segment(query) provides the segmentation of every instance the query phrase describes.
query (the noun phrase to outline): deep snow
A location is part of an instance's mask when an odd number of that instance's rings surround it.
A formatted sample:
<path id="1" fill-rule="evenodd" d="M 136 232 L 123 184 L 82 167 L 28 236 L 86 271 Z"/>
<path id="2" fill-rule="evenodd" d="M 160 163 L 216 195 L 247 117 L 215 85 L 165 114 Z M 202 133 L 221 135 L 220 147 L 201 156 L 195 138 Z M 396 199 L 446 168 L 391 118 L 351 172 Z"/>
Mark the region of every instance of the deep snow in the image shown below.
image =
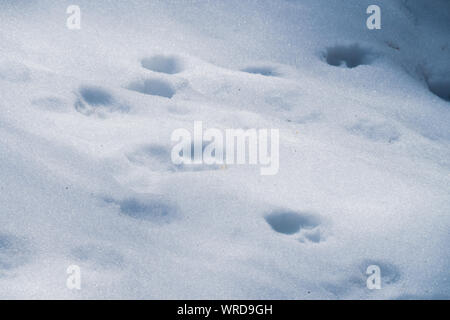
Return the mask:
<path id="1" fill-rule="evenodd" d="M 0 298 L 183 298 L 300 299 L 450 298 L 450 147 L 450 2 L 445 0 L 386 0 L 168 1 L 76 1 L 82 11 L 81 30 L 66 29 L 66 8 L 72 1 L 0 1 Z M 280 128 L 280 170 L 276 176 L 261 176 L 257 167 L 176 166 L 170 161 L 171 132 L 178 128 L 192 129 L 195 120 L 215 128 Z M 381 267 L 382 290 L 367 290 L 365 269 L 373 263 Z M 367 6 L 376 3 L 382 8 L 382 30 L 366 29 Z M 79 264 L 82 272 L 82 290 L 69 290 L 66 286 L 66 267 Z"/>

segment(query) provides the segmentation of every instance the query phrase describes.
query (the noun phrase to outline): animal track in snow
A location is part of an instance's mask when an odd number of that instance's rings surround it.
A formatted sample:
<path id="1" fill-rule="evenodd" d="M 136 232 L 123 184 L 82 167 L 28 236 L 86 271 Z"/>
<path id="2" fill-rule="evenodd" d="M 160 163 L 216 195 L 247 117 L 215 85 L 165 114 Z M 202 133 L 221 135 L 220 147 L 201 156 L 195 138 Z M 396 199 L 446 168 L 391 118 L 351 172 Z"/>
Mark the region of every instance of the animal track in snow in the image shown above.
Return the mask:
<path id="1" fill-rule="evenodd" d="M 247 73 L 262 75 L 263 76 L 279 76 L 280 74 L 274 67 L 268 66 L 250 66 L 240 70 Z"/>
<path id="2" fill-rule="evenodd" d="M 352 134 L 361 136 L 369 140 L 377 142 L 385 142 L 392 143 L 398 141 L 400 138 L 400 134 L 397 129 L 393 126 L 385 123 L 373 123 L 368 120 L 362 120 L 346 128 L 348 132 Z"/>
<path id="3" fill-rule="evenodd" d="M 138 80 L 133 82 L 128 85 L 127 89 L 134 91 L 144 94 L 149 95 L 159 96 L 171 99 L 175 95 L 176 91 L 172 85 L 168 82 L 164 80 L 156 78 L 148 78 L 150 79 Z"/>
<path id="4" fill-rule="evenodd" d="M 79 112 L 85 115 L 90 115 L 96 112 L 111 112 L 118 111 L 125 112 L 129 111 L 129 108 L 117 102 L 114 98 L 110 92 L 103 88 L 96 86 L 83 86 L 79 88 L 77 95 L 79 96 L 75 104 L 75 109 Z"/>
<path id="5" fill-rule="evenodd" d="M 162 196 L 151 194 L 140 194 L 135 196 L 126 198 L 122 200 L 105 199 L 106 202 L 118 205 L 122 214 L 135 219 L 148 221 L 156 223 L 168 223 L 174 220 L 178 214 L 178 210 L 176 206 Z"/>
<path id="6" fill-rule="evenodd" d="M 111 94 L 107 91 L 99 87 L 93 87 L 88 86 L 84 87 L 81 87 L 79 91 L 84 101 L 90 105 L 109 105 L 113 103 L 113 99 Z"/>
<path id="7" fill-rule="evenodd" d="M 181 61 L 177 58 L 173 56 L 157 55 L 151 57 L 142 59 L 141 64 L 143 68 L 156 72 L 164 73 L 169 74 L 174 74 L 178 73 L 182 71 L 182 65 Z"/>
<path id="8" fill-rule="evenodd" d="M 427 83 L 430 91 L 442 99 L 450 102 L 450 80 L 428 80 Z"/>
<path id="9" fill-rule="evenodd" d="M 290 235 L 295 234 L 299 232 L 304 229 L 313 229 L 318 226 L 319 226 L 320 222 L 318 217 L 312 214 L 296 212 L 287 210 L 277 210 L 265 216 L 266 221 L 272 228 L 276 232 L 285 234 Z"/>
<path id="10" fill-rule="evenodd" d="M 330 65 L 339 67 L 344 65 L 348 68 L 354 68 L 360 65 L 370 64 L 373 60 L 373 56 L 372 52 L 368 49 L 360 47 L 357 43 L 349 46 L 340 45 L 332 47 L 327 48 L 325 54 L 324 52 L 324 57 L 327 63 Z"/>
<path id="11" fill-rule="evenodd" d="M 28 261 L 30 253 L 27 243 L 23 240 L 15 236 L 7 234 L 0 233 L 0 277 L 2 272 L 18 267 L 24 264 Z"/>

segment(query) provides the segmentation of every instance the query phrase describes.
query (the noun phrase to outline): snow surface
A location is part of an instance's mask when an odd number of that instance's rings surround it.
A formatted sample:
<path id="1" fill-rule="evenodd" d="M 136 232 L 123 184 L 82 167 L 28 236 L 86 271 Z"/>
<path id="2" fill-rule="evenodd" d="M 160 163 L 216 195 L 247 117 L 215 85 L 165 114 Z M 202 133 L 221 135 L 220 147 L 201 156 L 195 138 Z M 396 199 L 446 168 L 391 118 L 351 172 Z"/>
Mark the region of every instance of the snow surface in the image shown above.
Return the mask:
<path id="1" fill-rule="evenodd" d="M 351 0 L 103 1 L 76 0 L 82 11 L 81 31 L 66 29 L 66 9 L 73 1 L 1 1 L 0 11 L 0 298 L 78 299 L 93 298 L 321 299 L 450 298 L 450 101 L 450 3 L 446 0 Z M 170 160 L 170 135 L 177 127 L 192 130 L 195 120 L 211 128 L 280 128 L 280 170 L 276 176 L 261 176 L 256 166 L 204 167 L 175 167 Z M 366 29 L 366 7 L 376 3 L 382 8 L 382 30 Z M 381 267 L 382 290 L 367 290 L 365 269 L 373 263 Z M 82 268 L 82 290 L 68 290 L 66 268 L 74 264 Z"/>

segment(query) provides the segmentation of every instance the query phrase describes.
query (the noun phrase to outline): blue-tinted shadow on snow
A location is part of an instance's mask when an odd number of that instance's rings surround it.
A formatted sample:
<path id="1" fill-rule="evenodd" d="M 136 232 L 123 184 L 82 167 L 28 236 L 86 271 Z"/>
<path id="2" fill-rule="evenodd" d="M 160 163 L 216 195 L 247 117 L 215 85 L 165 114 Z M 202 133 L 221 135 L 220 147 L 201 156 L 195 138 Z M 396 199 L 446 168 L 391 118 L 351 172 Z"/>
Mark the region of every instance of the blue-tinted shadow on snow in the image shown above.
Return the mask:
<path id="1" fill-rule="evenodd" d="M 128 112 L 130 108 L 118 102 L 108 90 L 98 86 L 82 85 L 76 94 L 78 98 L 74 105 L 76 110 L 81 113 L 88 116 L 93 114 L 97 112 L 97 113 L 101 114 L 107 112 L 109 113 L 117 111 L 122 112 Z"/>
<path id="2" fill-rule="evenodd" d="M 181 60 L 174 56 L 159 55 L 155 55 L 155 56 L 143 58 L 141 61 L 141 66 L 146 69 L 156 72 L 170 74 L 177 74 L 183 70 Z"/>
<path id="3" fill-rule="evenodd" d="M 150 194 L 136 194 L 136 195 L 127 197 L 123 199 L 119 200 L 108 198 L 104 198 L 105 202 L 116 204 L 119 208 L 121 214 L 138 220 L 148 221 L 159 224 L 170 223 L 179 216 L 179 210 L 176 205 L 162 195 Z"/>
<path id="4" fill-rule="evenodd" d="M 301 231 L 301 229 L 312 229 L 316 227 L 320 224 L 319 218 L 314 215 L 309 213 L 297 212 L 286 210 L 276 210 L 265 216 L 265 220 L 271 227 L 275 231 L 279 233 L 290 235 L 297 233 Z"/>
<path id="5" fill-rule="evenodd" d="M 362 277 L 362 279 L 367 279 L 367 275 L 366 272 L 368 267 L 374 265 L 379 267 L 380 269 L 382 284 L 387 286 L 398 282 L 401 278 L 401 272 L 399 268 L 395 265 L 389 262 L 382 260 L 366 259 L 362 261 L 359 267 Z"/>
<path id="6" fill-rule="evenodd" d="M 0 276 L 2 275 L 2 271 L 13 269 L 22 265 L 26 263 L 30 258 L 31 253 L 28 245 L 25 240 L 10 234 L 0 233 Z"/>
<path id="7" fill-rule="evenodd" d="M 147 78 L 149 79 L 138 80 L 130 83 L 127 87 L 127 89 L 147 95 L 158 96 L 171 99 L 175 95 L 176 91 L 174 87 L 167 81 L 162 79 L 154 78 Z"/>
<path id="8" fill-rule="evenodd" d="M 450 102 L 450 80 L 430 80 L 426 83 L 428 83 L 429 90 L 434 94 L 444 100 Z"/>
<path id="9" fill-rule="evenodd" d="M 348 68 L 354 68 L 360 65 L 367 65 L 372 63 L 374 59 L 374 55 L 370 49 L 364 48 L 357 44 L 347 45 L 339 45 L 331 47 L 326 48 L 324 55 L 325 61 L 330 65 L 338 67 L 344 66 Z"/>
<path id="10" fill-rule="evenodd" d="M 276 68 L 275 68 L 271 66 L 251 66 L 241 69 L 241 71 L 252 74 L 255 74 L 270 77 L 275 77 L 280 75 L 280 72 L 277 71 Z"/>

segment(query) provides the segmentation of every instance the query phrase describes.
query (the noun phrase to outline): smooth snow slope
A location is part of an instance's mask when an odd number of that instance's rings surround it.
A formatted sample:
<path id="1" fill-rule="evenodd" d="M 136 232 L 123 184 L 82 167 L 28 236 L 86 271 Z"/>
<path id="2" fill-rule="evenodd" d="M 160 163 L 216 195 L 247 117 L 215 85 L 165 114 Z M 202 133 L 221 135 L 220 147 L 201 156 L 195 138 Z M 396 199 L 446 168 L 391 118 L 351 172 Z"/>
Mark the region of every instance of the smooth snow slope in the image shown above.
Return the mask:
<path id="1" fill-rule="evenodd" d="M 0 298 L 223 298 L 309 299 L 444 298 L 450 298 L 450 176 L 450 102 L 444 99 L 450 92 L 450 2 L 445 0 L 377 0 L 382 10 L 382 30 L 371 31 L 366 28 L 366 8 L 375 2 L 362 0 L 192 1 L 76 1 L 82 11 L 82 30 L 74 31 L 66 29 L 66 8 L 72 1 L 2 1 L 0 9 Z M 177 128 L 192 130 L 196 120 L 211 128 L 280 128 L 280 170 L 277 176 L 260 176 L 257 166 L 201 167 L 174 166 L 170 160 L 170 134 Z M 367 290 L 365 269 L 373 263 L 382 268 L 382 290 Z M 66 268 L 74 264 L 82 268 L 82 290 L 68 290 Z"/>

